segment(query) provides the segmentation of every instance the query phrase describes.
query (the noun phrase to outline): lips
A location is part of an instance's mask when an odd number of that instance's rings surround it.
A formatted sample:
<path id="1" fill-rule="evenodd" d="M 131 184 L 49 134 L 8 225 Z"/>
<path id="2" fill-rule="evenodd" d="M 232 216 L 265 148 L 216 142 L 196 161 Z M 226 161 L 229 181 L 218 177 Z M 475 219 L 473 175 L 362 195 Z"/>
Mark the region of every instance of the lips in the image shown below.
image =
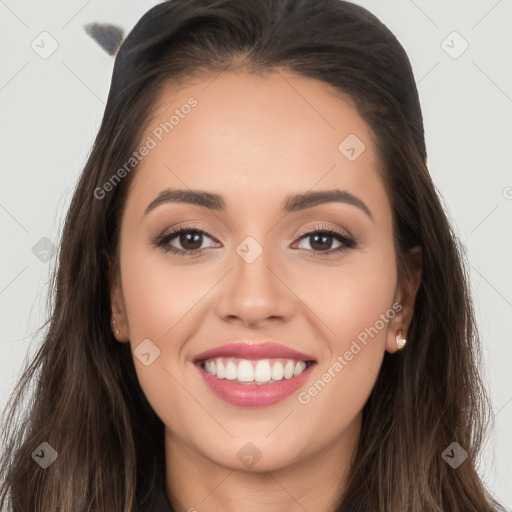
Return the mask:
<path id="1" fill-rule="evenodd" d="M 256 344 L 242 343 L 234 343 L 223 345 L 201 353 L 194 358 L 194 362 L 202 361 L 219 357 L 230 357 L 253 360 L 258 359 L 277 358 L 301 360 L 305 362 L 310 361 L 315 361 L 314 357 L 300 352 L 296 350 L 274 342 L 265 342 Z"/>
<path id="2" fill-rule="evenodd" d="M 219 398 L 231 405 L 242 407 L 264 407 L 275 404 L 283 400 L 303 386 L 311 374 L 316 361 L 313 357 L 286 346 L 272 342 L 266 342 L 257 344 L 243 343 L 233 343 L 217 347 L 199 354 L 194 359 L 194 363 L 207 387 Z M 238 374 L 235 368 L 238 363 Z M 273 363 L 271 371 L 269 363 Z"/>

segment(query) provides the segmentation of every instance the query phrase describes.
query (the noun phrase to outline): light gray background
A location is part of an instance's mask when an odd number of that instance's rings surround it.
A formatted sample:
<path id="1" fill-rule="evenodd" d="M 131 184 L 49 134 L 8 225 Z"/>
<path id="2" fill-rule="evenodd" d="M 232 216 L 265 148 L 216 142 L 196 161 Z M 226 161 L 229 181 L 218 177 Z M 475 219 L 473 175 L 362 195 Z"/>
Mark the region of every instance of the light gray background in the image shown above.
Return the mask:
<path id="1" fill-rule="evenodd" d="M 468 251 L 473 292 L 485 354 L 484 374 L 493 401 L 496 429 L 487 442 L 480 469 L 488 485 L 510 509 L 512 502 L 512 343 L 509 325 L 512 314 L 512 152 L 512 5 L 510 0 L 428 0 L 361 0 L 357 1 L 374 13 L 392 30 L 408 52 L 414 70 L 423 110 L 430 170 L 458 234 Z M 56 259 L 43 263 L 31 250 L 45 236 L 57 245 L 64 216 L 77 178 L 85 162 L 102 117 L 114 60 L 85 33 L 83 27 L 88 22 L 114 23 L 129 31 L 141 15 L 156 2 L 147 0 L 73 0 L 68 2 L 0 0 L 0 129 L 1 151 L 0 226 L 2 262 L 0 269 L 0 302 L 2 334 L 0 341 L 0 407 L 4 405 L 27 355 L 34 352 L 36 344 L 31 335 L 46 319 L 45 304 L 49 272 Z M 45 60 L 30 47 L 44 30 L 59 43 L 56 51 Z M 469 47 L 458 56 L 467 41 Z"/>

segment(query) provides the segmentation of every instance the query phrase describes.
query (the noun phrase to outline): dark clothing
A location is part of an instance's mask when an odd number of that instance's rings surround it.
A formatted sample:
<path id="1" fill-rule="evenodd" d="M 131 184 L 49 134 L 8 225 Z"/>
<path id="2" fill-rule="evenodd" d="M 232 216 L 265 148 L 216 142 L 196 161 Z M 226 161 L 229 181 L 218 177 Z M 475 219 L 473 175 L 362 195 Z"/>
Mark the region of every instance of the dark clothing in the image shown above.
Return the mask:
<path id="1" fill-rule="evenodd" d="M 174 512 L 174 511 L 167 497 L 164 487 L 157 486 L 151 494 L 148 503 L 147 507 L 144 507 L 144 511 L 151 512 Z"/>

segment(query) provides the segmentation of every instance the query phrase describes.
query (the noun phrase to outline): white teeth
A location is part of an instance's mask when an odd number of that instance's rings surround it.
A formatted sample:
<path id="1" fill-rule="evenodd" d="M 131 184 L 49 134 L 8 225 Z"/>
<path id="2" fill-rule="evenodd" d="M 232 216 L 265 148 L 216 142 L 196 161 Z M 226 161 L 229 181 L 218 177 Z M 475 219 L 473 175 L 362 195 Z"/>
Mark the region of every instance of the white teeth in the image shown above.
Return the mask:
<path id="1" fill-rule="evenodd" d="M 216 363 L 216 369 L 217 371 L 216 376 L 221 379 L 225 378 L 225 367 L 223 363 L 219 358 Z"/>
<path id="2" fill-rule="evenodd" d="M 237 379 L 237 366 L 231 361 L 229 361 L 226 366 L 225 371 L 225 378 L 229 380 L 233 380 Z"/>
<path id="3" fill-rule="evenodd" d="M 270 364 L 268 360 L 260 360 L 257 364 L 254 373 L 254 380 L 257 382 L 267 382 L 271 380 L 272 376 L 272 370 Z M 242 361 L 239 366 L 242 365 Z"/>
<path id="4" fill-rule="evenodd" d="M 278 361 L 273 365 L 272 370 L 272 380 L 277 381 L 282 380 L 282 379 L 284 375 L 284 369 L 282 363 Z"/>
<path id="5" fill-rule="evenodd" d="M 289 379 L 293 377 L 294 371 L 294 366 L 295 366 L 293 361 L 289 360 L 286 364 L 284 368 L 284 377 L 287 379 Z"/>
<path id="6" fill-rule="evenodd" d="M 260 384 L 276 382 L 285 379 L 290 379 L 301 374 L 307 367 L 306 362 L 289 359 L 265 359 L 256 361 L 244 359 L 228 358 L 217 358 L 205 361 L 203 367 L 206 372 L 220 379 L 226 379 L 243 383 L 253 383 Z"/>
<path id="7" fill-rule="evenodd" d="M 255 377 L 255 370 L 252 364 L 247 360 L 241 360 L 238 366 L 237 377 L 239 381 L 244 382 L 252 382 Z"/>
<path id="8" fill-rule="evenodd" d="M 298 361 L 295 366 L 294 372 L 294 376 L 296 376 L 303 372 L 304 371 L 306 367 L 306 363 L 303 361 Z"/>

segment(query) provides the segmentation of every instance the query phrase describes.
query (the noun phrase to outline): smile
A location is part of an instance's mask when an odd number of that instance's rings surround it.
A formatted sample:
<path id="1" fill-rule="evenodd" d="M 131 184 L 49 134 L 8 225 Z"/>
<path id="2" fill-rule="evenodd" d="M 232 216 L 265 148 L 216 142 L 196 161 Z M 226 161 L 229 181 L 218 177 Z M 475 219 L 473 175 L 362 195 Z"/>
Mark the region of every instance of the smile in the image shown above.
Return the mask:
<path id="1" fill-rule="evenodd" d="M 219 398 L 228 404 L 239 407 L 266 407 L 279 403 L 301 388 L 309 377 L 316 363 L 312 361 L 276 360 L 269 359 L 261 360 L 240 360 L 236 361 L 229 358 L 217 358 L 195 364 L 210 391 Z"/>
<path id="2" fill-rule="evenodd" d="M 305 362 L 301 360 L 285 359 L 269 359 L 253 360 L 233 358 L 218 358 L 207 360 L 202 363 L 202 367 L 207 373 L 220 379 L 226 379 L 237 383 L 254 384 L 258 385 L 278 382 L 284 379 L 290 379 L 301 374 L 312 362 Z"/>

